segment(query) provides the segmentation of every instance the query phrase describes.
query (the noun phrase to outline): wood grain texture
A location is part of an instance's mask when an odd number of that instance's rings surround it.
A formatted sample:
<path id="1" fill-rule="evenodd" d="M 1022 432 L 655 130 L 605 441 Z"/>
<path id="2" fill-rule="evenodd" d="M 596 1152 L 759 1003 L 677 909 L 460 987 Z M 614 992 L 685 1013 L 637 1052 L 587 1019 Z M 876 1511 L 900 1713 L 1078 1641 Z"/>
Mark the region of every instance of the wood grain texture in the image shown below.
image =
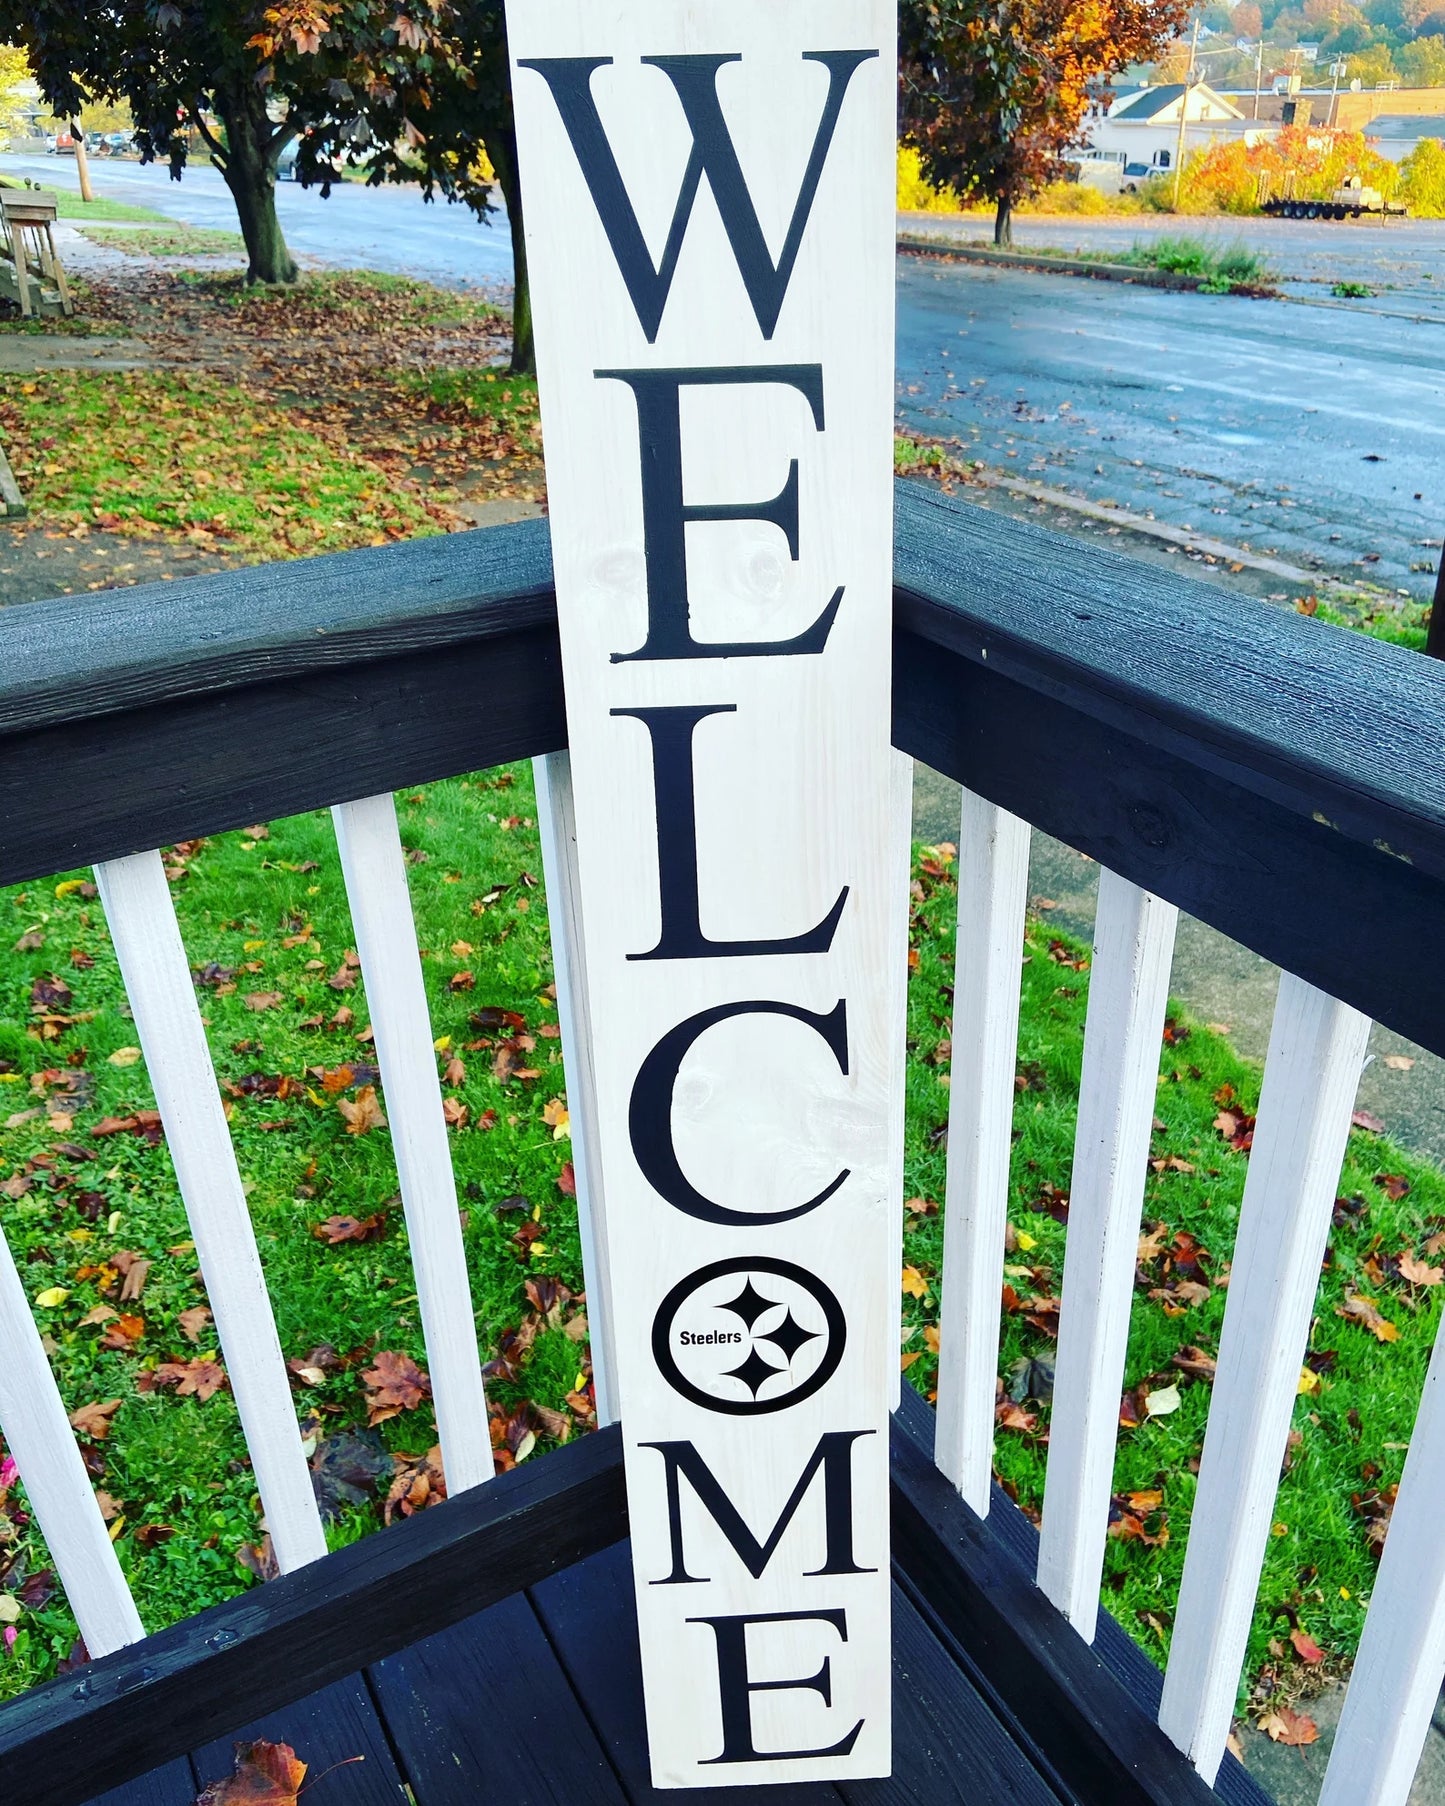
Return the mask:
<path id="1" fill-rule="evenodd" d="M 288 1744 L 308 1766 L 301 1797 L 320 1806 L 410 1806 L 404 1781 L 364 1676 L 357 1674 L 332 1684 L 277 1711 L 262 1716 L 196 1749 L 190 1759 L 200 1787 L 233 1773 L 235 1745 L 261 1739 Z"/>
<path id="2" fill-rule="evenodd" d="M 958 895 L 944 1231 L 936 1453 L 937 1463 L 980 1517 L 988 1513 L 991 1492 L 1004 1244 L 1006 1238 L 1020 998 L 1020 963 L 1027 893 L 1030 832 L 1026 823 L 965 790 L 962 798 L 958 853 Z"/>
<path id="3" fill-rule="evenodd" d="M 506 1802 L 508 1806 L 627 1806 L 628 1798 L 525 1594 L 518 1594 L 375 1665 L 370 1678 L 419 1806 L 472 1806 L 479 1800 Z"/>
<path id="4" fill-rule="evenodd" d="M 1106 1610 L 1100 1614 L 1092 1649 L 1130 1704 L 1131 1711 L 1154 1723 L 1164 1679 L 1161 1671 Z M 1036 1573 L 1039 1553 L 1039 1531 L 997 1485 L 986 1528 L 994 1542 L 995 1560 L 1027 1577 Z M 1272 1806 L 1271 1798 L 1232 1754 L 1227 1752 L 1215 1783 L 1215 1795 L 1230 1806 Z M 918 1396 L 907 1391 L 899 1421 L 926 1452 L 930 1419 Z M 1041 1763 L 1048 1763 L 1048 1745 L 1038 1753 Z M 967 1660 L 976 1659 L 971 1649 L 964 1652 Z"/>
<path id="5" fill-rule="evenodd" d="M 907 1086 L 908 1069 L 909 931 L 912 907 L 913 799 L 914 761 L 894 748 L 889 754 L 890 786 L 888 830 L 889 896 L 890 903 L 888 967 L 891 989 L 887 1019 L 892 1039 L 890 1055 L 889 1141 L 887 1163 L 890 1214 L 894 1223 L 896 1265 L 903 1265 Z M 903 1329 L 903 1292 L 892 1287 L 896 1318 L 890 1349 L 901 1348 Z M 888 1408 L 896 1411 L 901 1398 L 902 1366 L 894 1364 Z"/>
<path id="6" fill-rule="evenodd" d="M 194 1806 L 197 1788 L 191 1765 L 185 1758 L 180 1758 L 131 1782 L 109 1789 L 89 1802 L 87 1806 Z"/>
<path id="7" fill-rule="evenodd" d="M 1098 1613 L 1142 1207 L 1177 916 L 1174 907 L 1105 869 L 1100 875 L 1070 1197 L 1038 1584 L 1086 1641 L 1092 1640 Z"/>
<path id="8" fill-rule="evenodd" d="M 905 483 L 896 489 L 894 739 L 903 749 L 1430 1049 L 1445 1054 L 1445 972 L 1403 972 L 1381 919 L 1406 943 L 1428 944 L 1445 909 L 1445 774 L 1415 751 L 1445 739 L 1445 671 L 1411 655 L 1095 548 L 1082 560 L 1072 540 Z M 567 744 L 546 523 L 542 522 L 7 610 L 0 619 L 0 883 L 15 882 L 189 837 L 563 747 Z"/>
<path id="9" fill-rule="evenodd" d="M 890 720 L 896 6 L 882 0 L 636 0 L 507 0 L 564 674 L 606 1222 L 653 1778 L 664 1787 L 885 1775 L 891 1763 L 886 1419 L 896 1377 L 901 1143 L 893 1128 L 902 865 Z M 771 1526 L 799 1500 L 800 1526 L 754 1562 L 716 1506 L 679 1506 L 676 1450 L 702 1461 L 746 1524 Z M 796 1492 L 805 1463 L 846 1438 L 848 1471 Z M 826 1495 L 852 1539 L 817 1566 Z M 683 1519 L 690 1586 L 665 1584 L 682 1559 Z"/>
<path id="10" fill-rule="evenodd" d="M 598 1432 L 242 1596 L 222 1604 L 0 1707 L 0 1771 L 17 1796 L 62 1806 L 90 1800 L 104 1784 L 121 1784 L 230 1730 L 405 1647 L 421 1628 L 438 1631 L 614 1541 L 626 1531 L 620 1435 L 612 1429 Z"/>
<path id="11" fill-rule="evenodd" d="M 987 1677 L 976 1678 L 971 1664 L 959 1662 L 947 1639 L 942 1638 L 922 1597 L 895 1581 L 892 1598 L 895 1752 L 893 1772 L 886 1778 L 841 1782 L 838 1790 L 849 1806 L 1058 1806 L 1062 1797 L 1040 1773 L 1029 1745 L 1013 1736 L 1013 1727 L 1000 1717 L 988 1695 Z"/>
<path id="12" fill-rule="evenodd" d="M 1445 1339 L 1438 1336 L 1370 1601 L 1369 1610 L 1324 1781 L 1319 1806 L 1406 1806 L 1445 1674 L 1445 1538 L 1441 1534 L 1441 1500 L 1445 1493 Z"/>
<path id="13" fill-rule="evenodd" d="M 895 1762 L 893 1776 L 875 1780 L 688 1791 L 696 1806 L 822 1806 L 841 1797 L 856 1806 L 1056 1806 L 1059 1796 L 1039 1775 L 1028 1753 L 981 1695 L 976 1681 L 941 1644 L 935 1627 L 906 1588 L 895 1583 L 892 1594 L 894 1641 Z M 632 1801 L 651 1806 L 673 1796 L 654 1790 L 648 1782 L 635 1621 L 627 1547 L 621 1544 L 533 1588 L 535 1603 L 550 1638 L 593 1722 L 603 1727 L 609 1750 Z"/>
<path id="14" fill-rule="evenodd" d="M 214 1322 L 279 1566 L 284 1572 L 325 1555 L 326 1544 L 251 1217 L 209 1050 L 197 996 L 161 856 L 153 852 L 95 866 L 95 877 L 185 1208 Z"/>
<path id="15" fill-rule="evenodd" d="M 622 1411 L 616 1368 L 616 1336 L 605 1224 L 605 1185 L 598 1149 L 597 1084 L 585 969 L 574 801 L 569 752 L 560 752 L 537 758 L 533 765 L 559 1023 L 567 1087 L 570 1139 L 585 1285 L 595 1404 L 599 1426 L 619 1420 Z"/>
<path id="16" fill-rule="evenodd" d="M 893 1535 L 895 1563 L 985 1679 L 997 1703 L 1061 1785 L 1065 1798 L 1118 1806 L 1208 1806 L 1216 1797 L 1094 1648 L 1082 1640 L 1041 1591 L 1003 1539 L 997 1521 L 1018 1513 L 1000 1492 L 987 1520 L 979 1519 L 932 1460 L 933 1414 L 907 1385 L 893 1428 Z"/>
<path id="17" fill-rule="evenodd" d="M 335 807 L 333 817 L 381 1075 L 386 1112 L 401 1191 L 448 1490 L 450 1495 L 493 1478 L 493 1461 L 474 1312 L 426 993 L 393 796 L 385 794 Z"/>
<path id="18" fill-rule="evenodd" d="M 1240 1677 L 1331 1219 L 1369 1028 L 1369 1020 L 1286 973 L 1281 978 L 1231 1269 L 1231 1279 L 1161 1703 L 1160 1725 L 1211 1781 L 1224 1751 Z"/>
<path id="19" fill-rule="evenodd" d="M 18 1270 L 6 1240 L 0 1232 L 0 1430 L 21 1474 L 30 1503 L 87 1646 L 107 1654 L 141 1638 L 145 1632 L 97 1503 Z"/>
<path id="20" fill-rule="evenodd" d="M 895 590 L 904 597 L 945 599 L 954 618 L 952 634 L 927 636 L 1129 734 L 1149 725 L 1152 744 L 1312 820 L 1318 810 L 1337 833 L 1369 846 L 1383 840 L 1393 855 L 1439 877 L 1445 874 L 1445 773 L 1417 754 L 1445 732 L 1445 672 L 1415 655 L 1189 579 L 1168 579 L 1152 567 L 1093 546 L 1082 556 L 1075 540 L 1023 522 L 980 522 L 969 509 L 921 485 L 899 485 L 895 529 Z M 918 632 L 923 621 L 905 606 L 899 624 Z"/>
<path id="21" fill-rule="evenodd" d="M 548 528 L 544 521 L 527 521 L 500 530 L 439 537 L 286 563 L 264 564 L 186 580 L 37 602 L 5 615 L 0 634 L 8 655 L 0 662 L 0 737 L 203 695 L 217 697 L 278 680 L 391 659 L 420 650 L 510 635 L 554 620 Z"/>
<path id="22" fill-rule="evenodd" d="M 649 1769 L 630 1544 L 619 1542 L 535 1585 L 530 1591 L 534 1608 L 631 1801 L 638 1806 L 660 1806 L 678 1795 L 653 1787 Z M 830 1783 L 785 1783 L 764 1788 L 708 1787 L 686 1790 L 687 1806 L 740 1806 L 752 1799 L 770 1806 L 827 1806 L 838 1801 L 837 1789 Z"/>

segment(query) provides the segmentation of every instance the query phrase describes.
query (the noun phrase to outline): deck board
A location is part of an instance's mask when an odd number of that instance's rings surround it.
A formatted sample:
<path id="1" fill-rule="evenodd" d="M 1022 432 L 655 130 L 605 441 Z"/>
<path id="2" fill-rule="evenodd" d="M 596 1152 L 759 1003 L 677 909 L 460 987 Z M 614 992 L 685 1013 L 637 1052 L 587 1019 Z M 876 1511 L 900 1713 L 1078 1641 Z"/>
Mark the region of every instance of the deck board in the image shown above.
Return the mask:
<path id="1" fill-rule="evenodd" d="M 688 1800 L 700 1806 L 739 1806 L 754 1800 L 767 1806 L 821 1806 L 844 1799 L 853 1806 L 1058 1806 L 1060 1797 L 1038 1774 L 902 1593 L 894 1587 L 895 1768 L 890 1778 L 839 1785 L 814 1784 L 688 1790 Z M 633 1802 L 655 1806 L 673 1796 L 652 1788 L 648 1776 L 635 1613 L 627 1544 L 620 1544 L 535 1586 L 532 1597 L 593 1724 L 604 1726 L 608 1745 Z"/>
<path id="2" fill-rule="evenodd" d="M 654 1789 L 650 1783 L 629 1543 L 620 1543 L 545 1580 L 532 1589 L 532 1600 L 587 1715 L 601 1735 L 634 1806 L 678 1800 L 677 1792 Z M 839 1806 L 839 1795 L 830 1784 L 813 1783 L 757 1788 L 738 1787 L 686 1789 L 688 1806 L 745 1806 L 745 1802 L 766 1800 L 769 1806 Z"/>
<path id="3" fill-rule="evenodd" d="M 1049 1785 L 1019 1742 L 934 1633 L 901 1586 L 893 1587 L 894 1769 L 891 1778 L 840 1784 L 839 1790 L 848 1806 L 1057 1806 L 1068 1797 Z"/>
<path id="4" fill-rule="evenodd" d="M 262 1739 L 289 1744 L 307 1765 L 306 1798 L 317 1806 L 406 1806 L 406 1792 L 384 1728 L 363 1675 L 357 1675 L 328 1686 L 197 1750 L 192 1758 L 199 1788 L 232 1773 L 234 1744 Z M 195 1793 L 185 1799 L 190 1806 Z"/>
<path id="5" fill-rule="evenodd" d="M 192 1806 L 198 1792 L 190 1764 L 186 1759 L 178 1759 L 126 1785 L 109 1790 L 91 1802 L 91 1806 Z"/>
<path id="6" fill-rule="evenodd" d="M 369 1673 L 375 1693 L 419 1806 L 474 1806 L 483 1801 L 505 1801 L 507 1806 L 627 1806 L 628 1798 L 575 1695 L 528 1598 L 521 1593 L 376 1665 Z"/>

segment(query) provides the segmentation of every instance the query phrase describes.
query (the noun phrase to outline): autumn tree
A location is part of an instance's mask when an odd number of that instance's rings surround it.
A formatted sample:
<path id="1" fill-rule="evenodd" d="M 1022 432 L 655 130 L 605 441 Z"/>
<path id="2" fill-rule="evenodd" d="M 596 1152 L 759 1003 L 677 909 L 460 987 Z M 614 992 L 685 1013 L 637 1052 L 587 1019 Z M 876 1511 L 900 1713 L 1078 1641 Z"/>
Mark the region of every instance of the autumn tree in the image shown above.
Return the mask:
<path id="1" fill-rule="evenodd" d="M 28 60 L 22 48 L 0 41 L 0 136 L 7 134 L 22 120 L 16 89 L 29 77 Z"/>
<path id="2" fill-rule="evenodd" d="M 1043 184 L 1066 173 L 1064 153 L 1079 142 L 1091 85 L 1134 62 L 1150 62 L 1177 32 L 1187 11 L 1185 0 L 903 0 L 900 9 L 900 128 L 905 141 L 918 150 L 927 180 L 967 201 L 986 199 L 995 205 L 995 244 L 1008 246 L 1014 208 Z"/>
<path id="3" fill-rule="evenodd" d="M 372 102 L 402 121 L 425 110 L 432 74 L 450 55 L 439 25 L 447 0 L 316 0 L 284 11 L 236 0 L 0 0 L 0 36 L 24 47 L 47 104 L 59 119 L 79 117 L 88 102 L 129 104 L 143 159 L 165 159 L 179 180 L 194 136 L 205 143 L 235 202 L 252 280 L 288 284 L 298 274 L 277 219 L 274 188 L 279 159 L 298 138 L 309 146 L 311 170 L 358 130 L 358 119 Z"/>
<path id="4" fill-rule="evenodd" d="M 424 87 L 395 84 L 388 93 L 372 83 L 359 97 L 357 126 L 348 145 L 331 147 L 366 172 L 368 181 L 418 182 L 428 202 L 438 193 L 448 202 L 466 205 L 482 222 L 495 212 L 495 193 L 499 188 L 505 205 L 513 256 L 514 278 L 512 371 L 526 374 L 534 369 L 533 334 L 503 0 L 450 0 L 427 56 Z M 317 148 L 307 140 L 296 170 L 301 180 L 310 179 Z M 271 16 L 285 16 L 279 6 Z"/>
<path id="5" fill-rule="evenodd" d="M 495 210 L 494 193 L 500 188 L 509 222 L 514 265 L 513 372 L 530 372 L 535 364 L 503 0 L 438 0 L 429 9 L 412 5 L 410 15 L 389 4 L 373 15 L 365 4 L 342 5 L 336 0 L 274 0 L 250 42 L 270 78 L 284 65 L 307 94 L 325 93 L 327 105 L 306 122 L 296 149 L 296 179 L 327 191 L 342 163 L 363 171 L 368 182 L 418 182 L 428 202 L 436 195 L 466 205 L 484 222 Z"/>

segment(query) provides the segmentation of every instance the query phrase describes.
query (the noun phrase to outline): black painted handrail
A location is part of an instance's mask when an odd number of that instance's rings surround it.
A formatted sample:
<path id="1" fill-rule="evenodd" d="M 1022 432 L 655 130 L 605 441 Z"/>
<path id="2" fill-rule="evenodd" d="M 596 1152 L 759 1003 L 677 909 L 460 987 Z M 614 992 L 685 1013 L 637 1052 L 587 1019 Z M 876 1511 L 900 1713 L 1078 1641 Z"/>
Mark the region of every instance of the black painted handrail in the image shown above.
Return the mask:
<path id="1" fill-rule="evenodd" d="M 1445 1053 L 1445 976 L 1395 950 L 1434 944 L 1445 913 L 1445 674 L 1436 663 L 904 483 L 896 494 L 894 739 L 902 748 L 1436 1052 Z M 563 747 L 566 735 L 547 526 L 533 523 L 16 608 L 0 615 L 0 883 L 30 879 L 89 862 Z"/>

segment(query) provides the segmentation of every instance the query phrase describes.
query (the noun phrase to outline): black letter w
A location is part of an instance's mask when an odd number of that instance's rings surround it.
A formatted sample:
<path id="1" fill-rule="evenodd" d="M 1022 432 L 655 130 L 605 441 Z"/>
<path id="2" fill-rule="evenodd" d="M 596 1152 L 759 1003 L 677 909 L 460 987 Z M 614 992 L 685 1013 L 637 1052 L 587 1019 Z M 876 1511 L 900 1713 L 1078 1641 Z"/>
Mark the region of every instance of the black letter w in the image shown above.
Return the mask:
<path id="1" fill-rule="evenodd" d="M 879 55 L 876 50 L 810 52 L 802 59 L 823 64 L 830 74 L 829 93 L 779 261 L 774 266 L 716 92 L 716 76 L 723 64 L 741 61 L 740 55 L 700 54 L 646 57 L 641 61 L 662 69 L 673 83 L 694 140 L 660 266 L 654 266 L 591 92 L 591 75 L 612 58 L 552 58 L 523 60 L 518 66 L 536 70 L 547 80 L 649 344 L 655 342 L 702 177 L 707 177 L 764 339 L 773 337 L 849 83 L 858 67 Z"/>

